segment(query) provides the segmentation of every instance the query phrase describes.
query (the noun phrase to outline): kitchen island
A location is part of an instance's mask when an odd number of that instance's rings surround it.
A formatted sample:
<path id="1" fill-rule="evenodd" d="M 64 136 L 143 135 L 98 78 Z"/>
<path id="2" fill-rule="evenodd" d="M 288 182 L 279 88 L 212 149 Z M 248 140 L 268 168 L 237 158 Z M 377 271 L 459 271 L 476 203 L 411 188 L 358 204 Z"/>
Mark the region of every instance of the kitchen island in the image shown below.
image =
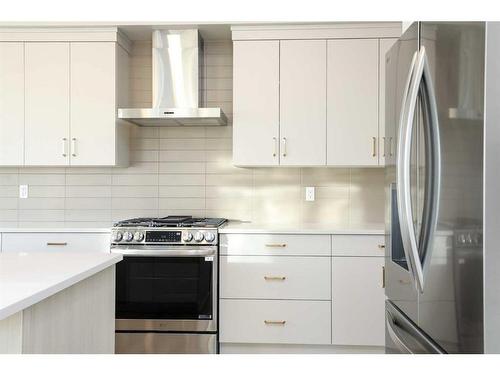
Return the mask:
<path id="1" fill-rule="evenodd" d="M 114 343 L 115 264 L 122 260 L 122 255 L 106 253 L 90 253 L 45 252 L 35 253 L 18 252 L 14 253 L 0 253 L 0 353 L 114 353 Z"/>

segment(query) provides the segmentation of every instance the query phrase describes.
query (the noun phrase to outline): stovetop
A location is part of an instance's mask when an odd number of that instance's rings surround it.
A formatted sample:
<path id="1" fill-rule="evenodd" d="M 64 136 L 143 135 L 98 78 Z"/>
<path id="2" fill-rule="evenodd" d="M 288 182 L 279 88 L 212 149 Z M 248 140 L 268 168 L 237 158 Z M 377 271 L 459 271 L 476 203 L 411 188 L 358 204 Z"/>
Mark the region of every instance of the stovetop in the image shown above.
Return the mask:
<path id="1" fill-rule="evenodd" d="M 158 228 L 164 227 L 166 228 L 171 227 L 175 228 L 180 227 L 190 228 L 194 227 L 199 228 L 217 228 L 226 222 L 228 219 L 220 218 L 194 218 L 191 216 L 167 216 L 160 218 L 137 218 L 120 221 L 114 224 L 115 228 L 121 227 L 126 228 L 131 227 Z"/>

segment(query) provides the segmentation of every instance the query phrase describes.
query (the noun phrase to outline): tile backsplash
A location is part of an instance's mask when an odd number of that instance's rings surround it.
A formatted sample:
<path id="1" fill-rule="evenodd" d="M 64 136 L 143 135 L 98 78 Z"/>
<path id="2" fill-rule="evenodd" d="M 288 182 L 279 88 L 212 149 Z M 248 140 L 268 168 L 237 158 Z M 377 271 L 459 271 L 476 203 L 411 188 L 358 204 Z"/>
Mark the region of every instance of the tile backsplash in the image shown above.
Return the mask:
<path id="1" fill-rule="evenodd" d="M 0 168 L 0 227 L 109 227 L 114 221 L 139 216 L 160 216 L 172 214 L 188 214 L 200 216 L 219 216 L 234 219 L 273 223 L 327 223 L 344 225 L 383 222 L 384 208 L 384 179 L 383 168 L 236 168 L 231 165 L 232 133 L 232 46 L 230 41 L 205 41 L 205 106 L 220 106 L 229 118 L 229 127 L 193 127 L 131 128 L 131 165 L 127 168 L 30 168 Z M 132 107 L 151 107 L 151 42 L 135 42 L 132 50 L 130 81 Z M 305 186 L 316 186 L 316 201 L 305 202 Z M 29 184 L 29 199 L 18 199 L 19 184 Z"/>

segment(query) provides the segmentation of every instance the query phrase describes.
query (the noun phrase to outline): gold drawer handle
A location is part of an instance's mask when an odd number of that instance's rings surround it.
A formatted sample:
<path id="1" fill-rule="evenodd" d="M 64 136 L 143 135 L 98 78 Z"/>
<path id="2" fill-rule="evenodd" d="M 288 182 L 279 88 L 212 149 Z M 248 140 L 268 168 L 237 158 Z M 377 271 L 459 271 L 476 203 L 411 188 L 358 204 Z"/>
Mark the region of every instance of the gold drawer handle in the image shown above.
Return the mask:
<path id="1" fill-rule="evenodd" d="M 278 247 L 283 248 L 287 246 L 287 245 L 283 243 L 284 244 L 267 244 L 264 246 L 269 247 Z"/>
<path id="2" fill-rule="evenodd" d="M 385 249 L 385 245 L 381 244 L 379 244 L 378 247 L 380 249 Z"/>
<path id="3" fill-rule="evenodd" d="M 283 281 L 287 278 L 284 276 L 264 276 L 264 279 L 267 281 Z"/>
<path id="4" fill-rule="evenodd" d="M 47 246 L 67 246 L 67 242 L 47 242 Z"/>
<path id="5" fill-rule="evenodd" d="M 399 279 L 401 280 L 398 280 L 399 283 L 404 285 L 408 285 L 411 284 L 411 281 L 407 281 L 403 280 Z"/>
<path id="6" fill-rule="evenodd" d="M 285 325 L 286 321 L 284 320 L 279 321 L 269 320 L 264 320 L 264 323 L 267 325 Z"/>

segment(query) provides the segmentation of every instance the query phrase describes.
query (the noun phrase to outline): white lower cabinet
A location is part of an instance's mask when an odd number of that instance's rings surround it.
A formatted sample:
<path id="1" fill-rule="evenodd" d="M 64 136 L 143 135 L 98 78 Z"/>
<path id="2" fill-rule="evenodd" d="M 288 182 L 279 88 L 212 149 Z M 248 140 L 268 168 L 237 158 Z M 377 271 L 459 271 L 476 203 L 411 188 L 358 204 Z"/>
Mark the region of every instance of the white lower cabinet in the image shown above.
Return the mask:
<path id="1" fill-rule="evenodd" d="M 226 348 L 230 346 L 263 344 L 335 345 L 330 348 L 384 347 L 385 299 L 383 274 L 384 258 L 384 244 L 382 235 L 331 235 L 267 234 L 222 234 L 221 239 L 220 276 L 220 342 Z"/>
<path id="2" fill-rule="evenodd" d="M 331 344 L 331 301 L 302 301 L 280 300 L 234 300 L 222 299 L 220 303 L 220 342 L 225 343 L 306 344 Z"/>
<path id="3" fill-rule="evenodd" d="M 47 232 L 37 233 L 18 232 L 14 233 L 2 233 L 1 252 L 54 252 L 58 251 L 71 252 L 109 252 L 110 246 L 110 237 L 109 233 L 79 233 L 57 232 Z"/>
<path id="4" fill-rule="evenodd" d="M 253 298 L 276 299 L 295 299 L 330 300 L 331 296 L 330 281 L 330 258 L 326 257 L 242 256 L 220 256 L 220 271 L 221 279 L 220 294 L 221 298 Z"/>
<path id="5" fill-rule="evenodd" d="M 385 319 L 385 298 L 383 274 L 384 257 L 332 257 L 332 264 L 332 343 L 336 345 L 352 345 L 383 346 L 385 341 Z"/>

